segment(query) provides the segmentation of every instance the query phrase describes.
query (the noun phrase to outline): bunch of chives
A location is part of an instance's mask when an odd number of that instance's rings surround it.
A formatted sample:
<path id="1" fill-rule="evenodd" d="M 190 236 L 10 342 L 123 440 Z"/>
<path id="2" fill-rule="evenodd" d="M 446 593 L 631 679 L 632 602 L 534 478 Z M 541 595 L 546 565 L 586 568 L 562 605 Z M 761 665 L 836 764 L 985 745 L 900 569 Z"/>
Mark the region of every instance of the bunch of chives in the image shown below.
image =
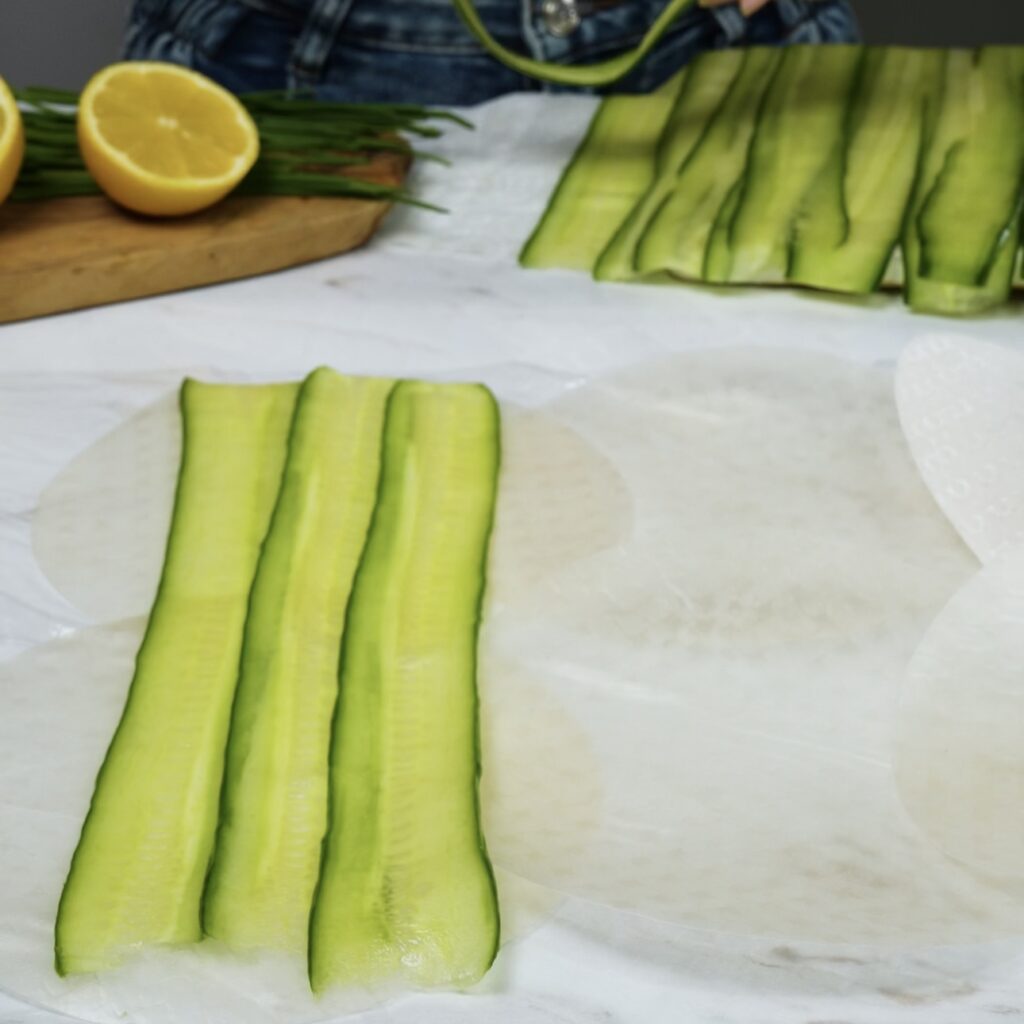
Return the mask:
<path id="1" fill-rule="evenodd" d="M 345 168 L 368 163 L 374 154 L 383 151 L 412 152 L 402 134 L 431 139 L 441 134 L 436 122 L 447 121 L 469 127 L 468 123 L 451 113 L 411 104 L 360 104 L 323 101 L 277 92 L 260 92 L 239 97 L 257 124 L 261 145 L 259 159 L 235 192 L 252 195 L 326 196 L 376 198 L 422 205 L 401 186 L 387 185 L 347 174 Z M 12 199 L 25 200 L 96 194 L 100 191 L 83 164 L 77 144 L 75 126 L 77 95 L 71 92 L 33 86 L 17 93 L 26 132 L 26 153 Z"/>

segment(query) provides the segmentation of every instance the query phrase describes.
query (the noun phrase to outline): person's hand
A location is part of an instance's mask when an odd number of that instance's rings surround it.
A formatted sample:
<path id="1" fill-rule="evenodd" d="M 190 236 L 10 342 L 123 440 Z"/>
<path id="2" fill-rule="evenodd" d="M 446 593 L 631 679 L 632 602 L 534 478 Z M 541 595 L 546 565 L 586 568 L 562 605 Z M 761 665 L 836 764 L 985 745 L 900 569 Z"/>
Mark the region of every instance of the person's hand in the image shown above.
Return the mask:
<path id="1" fill-rule="evenodd" d="M 739 7 L 742 15 L 749 16 L 768 4 L 772 0 L 739 0 Z M 733 0 L 698 0 L 700 6 L 707 7 L 721 6 L 727 3 L 733 2 Z"/>

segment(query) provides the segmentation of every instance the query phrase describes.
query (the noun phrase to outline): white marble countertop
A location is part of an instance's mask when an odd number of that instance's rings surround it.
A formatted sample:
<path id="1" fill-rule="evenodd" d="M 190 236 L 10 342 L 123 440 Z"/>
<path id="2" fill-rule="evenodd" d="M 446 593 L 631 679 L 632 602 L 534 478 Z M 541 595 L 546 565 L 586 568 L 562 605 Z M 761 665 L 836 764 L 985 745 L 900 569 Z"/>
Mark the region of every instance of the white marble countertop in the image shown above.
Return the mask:
<path id="1" fill-rule="evenodd" d="M 1011 343 L 1022 336 L 1017 312 L 965 324 L 911 316 L 896 299 L 880 298 L 865 305 L 779 292 L 720 294 L 704 289 L 597 285 L 581 274 L 524 272 L 514 260 L 594 107 L 589 98 L 513 96 L 472 112 L 476 132 L 453 129 L 435 147 L 453 160 L 450 168 L 422 163 L 414 181 L 420 194 L 451 209 L 447 217 L 408 208 L 393 211 L 377 238 L 362 251 L 262 278 L 0 327 L 0 378 L 30 390 L 71 374 L 143 377 L 162 370 L 261 377 L 297 375 L 323 363 L 350 372 L 416 375 L 471 372 L 478 367 L 520 367 L 533 388 L 548 374 L 553 387 L 671 353 L 742 346 L 767 346 L 828 353 L 871 364 L 891 364 L 910 340 L 935 331 Z M 1016 945 L 966 952 L 947 973 L 929 962 L 895 964 L 876 953 L 870 965 L 841 957 L 803 955 L 784 945 L 748 955 L 703 936 L 666 935 L 658 960 L 640 961 L 610 942 L 597 942 L 578 926 L 587 906 L 556 909 L 546 924 L 503 953 L 482 994 L 471 997 L 413 998 L 358 1019 L 373 1022 L 473 1020 L 486 1023 L 737 1024 L 967 1024 L 1024 1017 L 1024 990 L 1017 990 Z M 90 438 L 53 437 L 52 458 L 22 469 L 21 486 L 5 462 L 0 501 L 9 551 L 23 502 Z M 0 996 L 0 1023 L 52 1022 L 63 1019 Z M 0 409 L 4 430 L 17 429 L 16 411 Z M 9 582 L 0 596 L 13 599 Z"/>

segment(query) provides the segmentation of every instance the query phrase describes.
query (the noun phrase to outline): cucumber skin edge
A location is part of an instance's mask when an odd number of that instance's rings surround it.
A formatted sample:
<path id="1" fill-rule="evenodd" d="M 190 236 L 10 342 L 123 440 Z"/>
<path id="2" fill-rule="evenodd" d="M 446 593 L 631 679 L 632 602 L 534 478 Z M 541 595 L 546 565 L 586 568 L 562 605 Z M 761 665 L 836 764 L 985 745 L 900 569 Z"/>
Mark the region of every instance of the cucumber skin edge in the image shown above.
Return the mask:
<path id="1" fill-rule="evenodd" d="M 66 894 L 82 846 L 82 842 L 91 821 L 95 800 L 109 762 L 109 755 L 127 718 L 136 689 L 139 653 L 143 650 L 152 625 L 153 618 L 151 612 L 142 639 L 136 652 L 131 680 L 120 718 L 105 752 L 94 782 L 89 804 L 69 866 L 58 904 L 54 930 L 54 968 L 59 977 L 66 977 L 70 972 L 65 969 L 62 955 L 59 935 Z M 173 526 L 180 502 L 182 485 L 189 453 L 188 436 L 188 418 L 185 414 L 186 397 L 191 385 L 197 383 L 191 378 L 185 378 L 179 390 L 178 405 L 182 430 L 182 448 L 172 507 L 172 525 L 165 544 L 163 566 L 166 566 L 167 556 L 173 537 Z M 166 579 L 166 572 L 162 569 L 152 607 L 156 606 L 161 597 Z M 201 927 L 196 937 L 201 936 Z"/>
<path id="2" fill-rule="evenodd" d="M 479 640 L 482 623 L 488 576 L 490 546 L 496 518 L 498 493 L 503 453 L 500 408 L 494 394 L 483 385 L 476 385 L 488 396 L 493 420 L 495 456 L 494 482 L 489 520 L 485 532 L 485 544 L 480 569 L 480 583 L 474 623 L 473 689 L 474 739 L 474 806 L 476 814 L 477 838 L 484 869 L 489 880 L 494 910 L 494 937 L 491 951 L 487 963 L 487 970 L 494 963 L 500 947 L 501 927 L 500 904 L 494 870 L 487 848 L 483 830 L 479 788 L 479 784 L 482 774 L 482 755 L 480 721 L 479 676 Z"/>

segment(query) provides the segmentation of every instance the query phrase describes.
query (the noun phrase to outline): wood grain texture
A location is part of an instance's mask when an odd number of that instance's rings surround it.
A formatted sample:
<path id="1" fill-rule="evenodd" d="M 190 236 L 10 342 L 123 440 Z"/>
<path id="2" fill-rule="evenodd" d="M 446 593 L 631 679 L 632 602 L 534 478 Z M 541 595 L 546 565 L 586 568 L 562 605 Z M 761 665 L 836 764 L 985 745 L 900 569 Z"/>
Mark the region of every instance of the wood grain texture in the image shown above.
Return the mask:
<path id="1" fill-rule="evenodd" d="M 379 200 L 309 197 L 230 197 L 204 212 L 183 218 L 155 219 L 128 214 L 101 195 L 4 204 L 0 209 L 0 323 L 154 295 L 261 274 L 342 253 L 366 243 L 391 204 Z M 410 162 L 405 154 L 385 153 L 366 166 L 350 171 L 368 180 L 399 184 Z"/>

